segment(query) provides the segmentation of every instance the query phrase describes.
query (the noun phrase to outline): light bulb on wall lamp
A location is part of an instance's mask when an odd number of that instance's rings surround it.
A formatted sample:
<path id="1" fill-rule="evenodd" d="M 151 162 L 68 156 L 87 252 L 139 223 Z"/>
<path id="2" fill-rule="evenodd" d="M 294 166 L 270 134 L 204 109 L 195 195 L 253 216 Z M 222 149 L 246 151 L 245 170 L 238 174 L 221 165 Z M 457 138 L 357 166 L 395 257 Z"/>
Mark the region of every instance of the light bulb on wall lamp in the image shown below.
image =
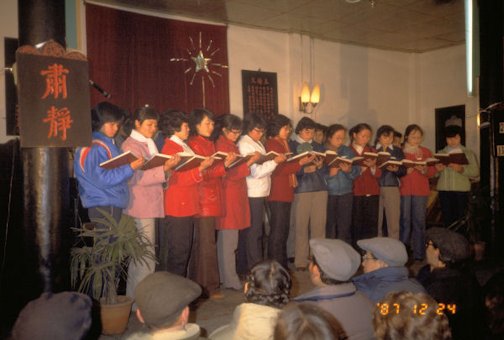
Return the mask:
<path id="1" fill-rule="evenodd" d="M 299 111 L 309 114 L 313 112 L 315 108 L 320 101 L 320 85 L 315 85 L 311 91 L 307 83 L 305 81 L 302 88 L 301 95 L 299 98 L 300 105 L 299 106 Z"/>

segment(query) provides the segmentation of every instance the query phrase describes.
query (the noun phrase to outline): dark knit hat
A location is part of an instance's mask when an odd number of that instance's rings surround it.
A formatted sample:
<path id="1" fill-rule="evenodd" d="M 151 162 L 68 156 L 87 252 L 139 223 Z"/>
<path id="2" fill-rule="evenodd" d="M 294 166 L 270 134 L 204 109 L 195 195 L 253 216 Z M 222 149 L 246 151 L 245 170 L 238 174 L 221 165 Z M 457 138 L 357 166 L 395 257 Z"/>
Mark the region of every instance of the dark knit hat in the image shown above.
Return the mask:
<path id="1" fill-rule="evenodd" d="M 457 262 L 466 259 L 470 256 L 470 248 L 468 240 L 463 235 L 445 228 L 433 227 L 426 231 L 426 239 L 432 241 L 435 247 L 439 249 L 440 255 L 440 259 L 444 262 Z"/>
<path id="2" fill-rule="evenodd" d="M 309 242 L 314 257 L 318 265 L 323 272 L 332 279 L 340 281 L 348 281 L 353 276 L 360 266 L 360 255 L 348 244 L 338 239 L 311 239 Z"/>
<path id="3" fill-rule="evenodd" d="M 202 290 L 200 286 L 194 282 L 183 277 L 167 272 L 156 272 L 149 275 L 138 284 L 135 291 L 136 303 L 142 315 L 146 325 L 150 327 L 159 328 L 170 326 L 177 320 L 184 308 L 201 295 Z"/>
<path id="4" fill-rule="evenodd" d="M 407 251 L 404 245 L 401 241 L 392 238 L 386 237 L 374 237 L 376 238 L 365 239 L 357 241 L 357 245 L 362 249 L 371 253 L 378 259 L 386 263 L 390 266 L 404 266 L 408 259 Z"/>
<path id="5" fill-rule="evenodd" d="M 53 340 L 82 339 L 87 333 L 91 325 L 91 312 L 92 302 L 90 298 L 83 294 L 72 292 L 63 292 L 58 294 L 48 293 L 44 293 L 38 298 L 28 303 L 20 313 L 12 330 L 12 339 L 21 340 L 30 340 L 34 339 L 45 340 Z"/>

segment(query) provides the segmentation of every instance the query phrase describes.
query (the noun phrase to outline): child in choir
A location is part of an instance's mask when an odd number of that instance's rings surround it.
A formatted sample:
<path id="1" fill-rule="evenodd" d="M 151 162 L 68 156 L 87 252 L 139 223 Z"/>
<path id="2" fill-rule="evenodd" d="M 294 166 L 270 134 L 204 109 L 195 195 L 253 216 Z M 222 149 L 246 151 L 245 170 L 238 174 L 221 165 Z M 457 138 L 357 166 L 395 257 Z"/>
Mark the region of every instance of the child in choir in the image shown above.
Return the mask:
<path id="1" fill-rule="evenodd" d="M 379 206 L 378 225 L 378 236 L 382 236 L 383 221 L 385 214 L 388 237 L 399 239 L 400 223 L 400 193 L 399 188 L 400 182 L 400 178 L 406 174 L 406 168 L 402 165 L 389 164 L 382 167 L 382 172 L 379 180 L 380 190 Z M 403 151 L 392 144 L 395 130 L 390 125 L 383 125 L 378 128 L 376 135 L 376 150 L 379 152 L 386 152 L 390 153 L 390 159 L 396 161 L 401 161 L 404 157 Z"/>
<path id="2" fill-rule="evenodd" d="M 159 269 L 168 271 L 181 276 L 186 276 L 193 241 L 194 221 L 194 216 L 200 213 L 198 183 L 202 182 L 204 173 L 213 163 L 213 159 L 207 158 L 197 167 L 187 170 L 173 171 L 169 177 L 168 186 L 164 193 L 164 210 L 165 216 L 158 230 L 159 242 Z M 172 155 L 182 152 L 194 154 L 193 150 L 184 142 L 189 136 L 190 129 L 188 117 L 182 112 L 173 110 L 163 116 L 159 124 L 166 137 L 162 153 Z"/>
<path id="3" fill-rule="evenodd" d="M 326 234 L 326 238 L 338 238 L 350 244 L 352 243 L 351 226 L 353 195 L 352 190 L 353 182 L 359 175 L 359 167 L 351 164 L 352 163 L 339 162 L 337 166 L 331 166 L 327 176 L 328 196 Z M 339 124 L 334 124 L 328 127 L 326 148 L 335 151 L 339 157 L 343 157 L 350 159 L 356 156 L 355 152 L 349 147 L 344 144 L 347 131 L 345 127 Z"/>
<path id="4" fill-rule="evenodd" d="M 199 203 L 200 209 L 195 221 L 195 232 L 190 263 L 190 278 L 202 286 L 205 294 L 213 298 L 223 297 L 218 291 L 220 284 L 217 256 L 217 250 L 215 230 L 215 224 L 216 218 L 222 215 L 222 205 L 221 179 L 226 173 L 225 168 L 235 160 L 236 154 L 230 151 L 224 161 L 217 161 L 203 173 L 203 180 L 198 183 Z M 191 112 L 190 117 L 192 136 L 187 143 L 195 153 L 202 156 L 210 157 L 216 152 L 214 143 L 210 138 L 214 130 L 214 117 L 213 113 L 205 109 L 196 109 Z"/>
<path id="5" fill-rule="evenodd" d="M 461 142 L 462 129 L 460 126 L 450 125 L 445 128 L 446 147 L 438 152 L 443 153 L 460 152 L 464 153 L 468 161 L 466 165 L 451 163 L 446 166 L 440 163 L 436 164 L 436 168 L 439 173 L 439 179 L 437 185 L 443 218 L 443 221 L 446 227 L 463 217 L 466 213 L 471 185 L 470 179 L 479 176 L 479 170 L 475 154 L 469 149 L 463 146 Z"/>
<path id="6" fill-rule="evenodd" d="M 393 143 L 392 143 L 395 147 L 402 148 L 402 139 L 403 135 L 399 132 L 398 131 L 394 131 L 394 134 Z"/>
<path id="7" fill-rule="evenodd" d="M 381 169 L 376 166 L 376 159 L 366 158 L 360 168 L 360 175 L 354 180 L 353 187 L 352 224 L 352 244 L 356 247 L 356 241 L 361 239 L 370 238 L 377 236 L 378 216 L 379 198 L 380 190 L 378 180 L 381 175 Z M 361 123 L 354 126 L 349 132 L 351 140 L 351 147 L 357 156 L 362 156 L 364 152 L 371 152 L 376 151 L 368 145 L 372 135 L 372 129 L 367 123 Z"/>
<path id="8" fill-rule="evenodd" d="M 242 291 L 242 285 L 236 271 L 236 253 L 238 246 L 238 239 L 239 231 L 244 229 L 250 227 L 250 210 L 247 189 L 246 177 L 251 173 L 249 167 L 261 156 L 257 151 L 248 161 L 235 166 L 227 167 L 225 176 L 222 179 L 222 189 L 223 207 L 222 216 L 217 219 L 216 226 L 218 231 L 217 244 L 217 249 L 220 279 L 224 287 Z M 236 143 L 242 132 L 242 120 L 236 116 L 231 114 L 227 114 L 217 118 L 213 136 L 216 140 L 215 145 L 217 151 L 240 154 Z"/>
<path id="9" fill-rule="evenodd" d="M 407 168 L 407 172 L 405 176 L 401 177 L 401 184 L 400 188 L 401 198 L 401 210 L 400 239 L 404 244 L 409 245 L 412 250 L 414 259 L 420 261 L 424 260 L 425 254 L 425 242 L 426 214 L 427 200 L 430 192 L 429 183 L 429 178 L 436 173 L 435 166 L 418 165 Z M 406 127 L 404 135 L 404 144 L 403 151 L 405 156 L 405 160 L 410 160 L 415 162 L 424 161 L 432 157 L 431 151 L 425 147 L 421 145 L 423 138 L 423 130 L 417 124 L 412 124 Z"/>
<path id="10" fill-rule="evenodd" d="M 327 131 L 328 127 L 322 124 L 317 123 L 315 129 L 313 140 L 319 144 L 323 145 L 326 143 L 327 137 Z"/>
<path id="11" fill-rule="evenodd" d="M 128 183 L 130 196 L 129 204 L 123 212 L 128 215 L 134 218 L 137 228 L 142 231 L 150 241 L 152 246 L 151 250 L 154 255 L 156 219 L 164 217 L 163 193 L 163 188 L 162 184 L 166 182 L 165 174 L 179 161 L 178 155 L 174 158 L 166 161 L 164 165 L 144 171 L 140 170 L 136 171 Z M 157 147 L 153 140 L 153 136 L 157 133 L 158 119 L 158 114 L 153 108 L 146 106 L 135 111 L 133 119 L 134 127 L 129 137 L 122 143 L 122 151 L 130 151 L 139 158 L 149 159 L 154 155 L 158 153 Z M 154 272 L 155 268 L 155 261 L 149 259 L 144 262 L 139 262 L 131 261 L 128 270 L 127 295 L 134 298 L 134 291 L 137 284 L 149 274 Z"/>
<path id="12" fill-rule="evenodd" d="M 303 166 L 313 161 L 315 156 L 308 156 L 295 161 L 279 164 L 273 172 L 271 179 L 271 191 L 268 199 L 268 203 L 270 210 L 270 232 L 268 242 L 268 258 L 278 261 L 281 265 L 287 268 L 287 254 L 286 245 L 289 232 L 291 204 L 294 197 L 294 189 L 297 185 L 296 172 Z M 272 120 L 268 122 L 267 134 L 269 138 L 266 143 L 266 151 L 274 151 L 280 154 L 290 153 L 291 151 L 289 147 L 288 140 L 292 127 L 290 119 L 283 115 L 279 114 L 274 116 Z"/>
<path id="13" fill-rule="evenodd" d="M 240 230 L 239 235 L 238 263 L 237 268 L 239 274 L 246 274 L 252 267 L 263 259 L 263 249 L 262 245 L 263 233 L 263 223 L 265 202 L 270 193 L 271 185 L 271 175 L 279 163 L 285 162 L 286 158 L 285 154 L 281 154 L 273 159 L 260 164 L 252 164 L 250 168 L 250 175 L 246 177 L 251 217 L 251 227 L 246 229 Z M 244 128 L 243 135 L 239 140 L 238 145 L 241 155 L 246 155 L 258 152 L 262 154 L 266 153 L 265 148 L 261 141 L 266 129 L 267 123 L 259 114 L 251 113 L 246 116 L 244 120 Z"/>
<path id="14" fill-rule="evenodd" d="M 129 164 L 117 167 L 110 170 L 100 167 L 101 163 L 119 155 L 120 151 L 115 144 L 114 139 L 126 115 L 119 107 L 107 102 L 100 102 L 92 111 L 92 123 L 93 129 L 91 146 L 77 149 L 74 162 L 75 173 L 78 181 L 80 197 L 84 207 L 88 209 L 89 219 L 98 219 L 103 218 L 102 210 L 108 213 L 118 222 L 121 218 L 123 209 L 128 206 L 129 198 L 128 181 L 133 175 L 134 171 L 142 166 L 145 160 L 141 157 Z M 106 228 L 106 226 L 95 222 L 98 228 Z"/>
<path id="15" fill-rule="evenodd" d="M 324 166 L 324 161 L 321 157 L 316 157 L 309 163 L 304 165 L 297 173 L 297 180 L 298 184 L 295 190 L 295 195 L 293 204 L 295 231 L 295 265 L 297 269 L 302 271 L 306 270 L 309 263 L 309 239 L 314 238 L 321 238 L 325 237 L 326 220 L 326 209 L 319 209 L 322 207 L 327 207 L 327 188 L 325 180 L 325 176 L 326 170 Z M 324 146 L 313 141 L 316 124 L 311 118 L 303 117 L 298 123 L 295 130 L 295 138 L 289 142 L 289 146 L 294 154 L 298 154 L 308 151 L 325 152 Z"/>

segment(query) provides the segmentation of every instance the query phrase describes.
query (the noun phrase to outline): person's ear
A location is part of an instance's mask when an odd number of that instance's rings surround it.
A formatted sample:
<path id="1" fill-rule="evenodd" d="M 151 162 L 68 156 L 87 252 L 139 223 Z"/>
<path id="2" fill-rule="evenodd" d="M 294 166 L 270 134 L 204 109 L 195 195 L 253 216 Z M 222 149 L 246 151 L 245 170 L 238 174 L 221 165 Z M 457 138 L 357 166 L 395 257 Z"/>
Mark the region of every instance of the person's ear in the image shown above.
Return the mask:
<path id="1" fill-rule="evenodd" d="M 135 119 L 134 124 L 136 129 L 139 129 L 141 125 L 140 121 Z"/>
<path id="2" fill-rule="evenodd" d="M 143 317 L 139 308 L 137 308 L 136 313 L 136 315 L 139 321 L 143 324 L 145 324 L 144 318 Z"/>
<path id="3" fill-rule="evenodd" d="M 183 310 L 179 318 L 179 322 L 181 325 L 185 325 L 187 324 L 189 319 L 189 315 L 190 311 L 188 306 L 186 306 Z"/>

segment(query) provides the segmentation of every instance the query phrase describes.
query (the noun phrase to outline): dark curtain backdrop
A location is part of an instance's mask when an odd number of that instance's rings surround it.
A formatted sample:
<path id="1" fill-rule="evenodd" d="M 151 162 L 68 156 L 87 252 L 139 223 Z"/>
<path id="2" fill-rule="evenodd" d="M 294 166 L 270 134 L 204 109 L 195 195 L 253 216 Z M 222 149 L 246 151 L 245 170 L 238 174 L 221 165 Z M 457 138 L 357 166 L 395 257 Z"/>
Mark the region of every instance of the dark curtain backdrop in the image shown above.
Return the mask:
<path id="1" fill-rule="evenodd" d="M 204 77 L 206 108 L 218 114 L 229 113 L 229 91 L 228 70 L 210 65 L 210 69 L 222 74 L 222 77 L 203 71 L 197 72 L 192 85 L 190 84 L 194 69 L 194 63 L 190 58 L 188 51 L 194 56 L 199 52 L 199 37 L 201 31 L 203 55 L 208 58 L 213 51 L 219 49 L 212 57 L 212 63 L 228 64 L 226 27 L 172 20 L 137 14 L 104 7 L 86 4 L 87 53 L 90 64 L 90 78 L 112 95 L 109 101 L 130 111 L 147 104 L 162 112 L 169 108 L 174 108 L 189 112 L 194 108 L 203 107 L 203 97 L 201 79 Z M 92 105 L 104 100 L 103 96 L 92 89 L 91 94 Z M 190 60 L 185 62 L 171 62 L 170 58 L 185 58 Z M 214 79 L 215 87 L 209 82 L 208 73 Z M 193 70 L 186 74 L 185 70 L 192 66 Z M 190 36 L 195 44 L 191 45 Z M 210 41 L 212 42 L 207 52 Z"/>

